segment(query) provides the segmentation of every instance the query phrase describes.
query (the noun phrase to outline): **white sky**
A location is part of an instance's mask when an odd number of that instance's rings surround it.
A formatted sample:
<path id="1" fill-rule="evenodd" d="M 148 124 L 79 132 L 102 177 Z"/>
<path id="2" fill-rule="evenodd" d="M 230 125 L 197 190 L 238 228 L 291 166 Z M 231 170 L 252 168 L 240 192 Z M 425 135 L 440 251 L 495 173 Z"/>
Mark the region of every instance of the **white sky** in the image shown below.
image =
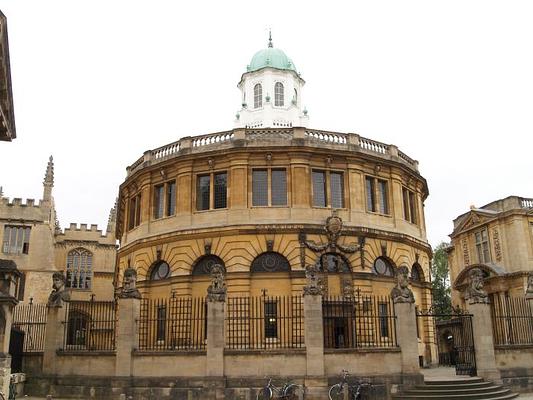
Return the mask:
<path id="1" fill-rule="evenodd" d="M 8 18 L 12 78 L 18 139 L 10 143 L 0 142 L 0 183 L 7 197 L 41 198 L 43 177 L 48 157 L 52 153 L 55 161 L 55 201 L 62 228 L 71 222 L 98 223 L 103 230 L 127 166 L 145 152 L 183 137 L 231 129 L 241 99 L 236 85 L 254 53 L 267 45 L 268 27 L 272 28 L 274 45 L 284 50 L 293 60 L 307 83 L 303 101 L 309 111 L 311 128 L 355 132 L 369 138 L 398 145 L 403 152 L 420 161 L 420 171 L 429 182 L 430 196 L 425 204 L 429 243 L 436 245 L 452 231 L 452 220 L 473 205 L 479 206 L 509 195 L 533 197 L 533 50 L 533 2 L 529 0 L 361 1 L 244 1 L 0 0 L 0 8 Z"/>

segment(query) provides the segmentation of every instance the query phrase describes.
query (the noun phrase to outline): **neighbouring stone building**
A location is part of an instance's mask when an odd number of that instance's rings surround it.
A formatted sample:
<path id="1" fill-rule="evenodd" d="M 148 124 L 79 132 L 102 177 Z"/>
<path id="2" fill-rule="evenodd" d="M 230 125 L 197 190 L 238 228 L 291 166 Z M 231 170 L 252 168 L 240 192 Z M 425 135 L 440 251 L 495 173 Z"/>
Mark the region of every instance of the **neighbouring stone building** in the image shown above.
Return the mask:
<path id="1" fill-rule="evenodd" d="M 528 274 L 533 272 L 533 199 L 510 196 L 503 199 L 497 200 L 479 208 L 472 206 L 468 212 L 457 217 L 454 221 L 454 230 L 451 236 L 451 245 L 448 251 L 448 256 L 452 289 L 452 303 L 461 305 L 464 301 L 462 293 L 467 284 L 469 271 L 475 268 L 479 268 L 484 272 L 486 280 L 485 290 L 491 295 L 512 296 L 523 296 L 527 288 Z"/>
<path id="2" fill-rule="evenodd" d="M 114 298 L 113 279 L 116 253 L 115 226 L 115 209 L 111 210 L 108 227 L 104 234 L 96 225 L 70 224 L 69 228 L 62 230 L 59 225 L 52 193 L 54 184 L 54 163 L 50 156 L 43 183 L 43 195 L 41 200 L 27 199 L 23 202 L 21 198 L 10 199 L 0 194 L 0 235 L 2 239 L 1 258 L 14 261 L 22 275 L 18 296 L 20 301 L 27 302 L 31 299 L 36 303 L 46 303 L 51 290 L 52 273 L 59 271 L 67 276 L 67 287 L 71 289 L 73 299 L 89 299 L 93 293 L 99 300 L 109 300 Z"/>
<path id="3" fill-rule="evenodd" d="M 4 14 L 0 10 L 0 141 L 10 141 L 16 137 L 15 123 L 12 90 L 10 67 L 9 51 L 7 25 L 7 20 Z"/>

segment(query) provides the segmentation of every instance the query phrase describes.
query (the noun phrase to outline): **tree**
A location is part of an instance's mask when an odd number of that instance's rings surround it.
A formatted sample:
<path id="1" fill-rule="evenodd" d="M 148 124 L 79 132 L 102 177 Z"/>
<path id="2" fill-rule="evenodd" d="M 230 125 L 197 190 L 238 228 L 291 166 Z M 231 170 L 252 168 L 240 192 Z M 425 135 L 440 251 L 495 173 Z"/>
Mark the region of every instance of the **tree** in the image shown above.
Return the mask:
<path id="1" fill-rule="evenodd" d="M 452 310 L 451 301 L 451 292 L 450 283 L 448 262 L 446 250 L 450 244 L 443 242 L 441 242 L 434 250 L 433 260 L 431 268 L 433 299 L 435 313 L 442 314 L 450 314 Z"/>

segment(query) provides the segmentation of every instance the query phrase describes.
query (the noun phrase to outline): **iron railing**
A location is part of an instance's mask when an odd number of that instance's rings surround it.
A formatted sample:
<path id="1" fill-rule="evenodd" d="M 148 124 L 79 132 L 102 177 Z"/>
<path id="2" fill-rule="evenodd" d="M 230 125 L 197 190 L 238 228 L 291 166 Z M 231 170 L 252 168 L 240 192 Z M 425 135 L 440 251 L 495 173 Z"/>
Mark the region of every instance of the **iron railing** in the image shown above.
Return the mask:
<path id="1" fill-rule="evenodd" d="M 328 349 L 339 348 L 388 348 L 397 347 L 396 328 L 396 318 L 392 301 L 388 296 L 357 295 L 351 298 L 335 297 L 324 297 L 323 302 L 323 312 L 324 348 Z"/>
<path id="2" fill-rule="evenodd" d="M 47 316 L 47 309 L 46 304 L 34 304 L 31 298 L 29 304 L 19 304 L 14 308 L 13 319 L 13 328 L 16 328 L 24 332 L 24 341 L 23 352 L 43 352 L 44 348 Z"/>
<path id="3" fill-rule="evenodd" d="M 71 301 L 65 302 L 64 334 L 63 347 L 63 351 L 110 351 L 115 350 L 116 307 L 115 301 L 91 301 Z"/>
<path id="4" fill-rule="evenodd" d="M 173 297 L 165 299 L 142 299 L 141 304 L 139 326 L 139 350 L 159 351 L 202 350 L 206 348 L 207 330 L 207 305 L 204 298 Z"/>
<path id="5" fill-rule="evenodd" d="M 527 300 L 523 297 L 512 297 L 501 294 L 493 294 L 491 297 L 491 309 L 493 332 L 494 344 L 498 346 L 527 345 L 533 345 L 533 308 Z"/>
<path id="6" fill-rule="evenodd" d="M 230 349 L 277 349 L 304 348 L 304 318 L 302 296 L 264 296 L 259 297 L 231 297 L 227 298 L 226 321 L 226 347 Z"/>

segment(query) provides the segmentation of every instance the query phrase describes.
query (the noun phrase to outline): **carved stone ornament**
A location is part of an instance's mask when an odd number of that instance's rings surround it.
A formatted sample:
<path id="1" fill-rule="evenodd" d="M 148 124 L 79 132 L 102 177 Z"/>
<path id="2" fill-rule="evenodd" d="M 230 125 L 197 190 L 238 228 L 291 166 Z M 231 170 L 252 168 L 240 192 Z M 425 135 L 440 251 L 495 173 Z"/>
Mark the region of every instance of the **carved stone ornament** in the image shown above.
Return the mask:
<path id="1" fill-rule="evenodd" d="M 411 303 L 411 304 L 415 302 L 414 296 L 412 291 L 409 287 L 409 280 L 408 278 L 409 274 L 409 270 L 406 266 L 402 266 L 398 268 L 396 276 L 397 278 L 397 282 L 396 287 L 393 288 L 391 292 L 391 296 L 394 303 Z"/>
<path id="2" fill-rule="evenodd" d="M 349 300 L 353 299 L 354 295 L 354 292 L 353 283 L 352 279 L 347 277 L 342 280 L 342 294 L 344 299 Z"/>
<path id="3" fill-rule="evenodd" d="M 226 297 L 227 292 L 227 288 L 224 275 L 224 268 L 219 264 L 214 264 L 211 269 L 211 276 L 212 280 L 211 283 L 207 289 L 207 300 L 211 302 L 224 302 Z"/>
<path id="4" fill-rule="evenodd" d="M 530 272 L 528 276 L 527 286 L 526 293 L 525 298 L 526 296 L 526 300 L 533 300 L 533 272 Z"/>
<path id="5" fill-rule="evenodd" d="M 136 270 L 128 266 L 124 273 L 122 289 L 118 297 L 121 298 L 133 298 L 140 299 L 141 295 L 137 288 L 136 289 L 137 274 Z"/>
<path id="6" fill-rule="evenodd" d="M 465 299 L 469 301 L 469 304 L 473 304 L 480 303 L 488 304 L 489 302 L 488 294 L 484 289 L 484 275 L 482 270 L 478 268 L 473 268 L 469 274 L 469 285 L 466 290 L 465 295 Z"/>
<path id="7" fill-rule="evenodd" d="M 310 296 L 322 295 L 324 292 L 324 288 L 319 275 L 319 270 L 316 264 L 307 265 L 305 272 L 306 278 L 306 284 L 303 289 L 304 295 L 312 295 Z"/>
<path id="8" fill-rule="evenodd" d="M 47 304 L 50 307 L 62 307 L 64 301 L 70 300 L 70 291 L 65 288 L 66 281 L 66 277 L 60 272 L 54 272 L 52 276 L 52 285 L 53 289 L 49 296 Z"/>

